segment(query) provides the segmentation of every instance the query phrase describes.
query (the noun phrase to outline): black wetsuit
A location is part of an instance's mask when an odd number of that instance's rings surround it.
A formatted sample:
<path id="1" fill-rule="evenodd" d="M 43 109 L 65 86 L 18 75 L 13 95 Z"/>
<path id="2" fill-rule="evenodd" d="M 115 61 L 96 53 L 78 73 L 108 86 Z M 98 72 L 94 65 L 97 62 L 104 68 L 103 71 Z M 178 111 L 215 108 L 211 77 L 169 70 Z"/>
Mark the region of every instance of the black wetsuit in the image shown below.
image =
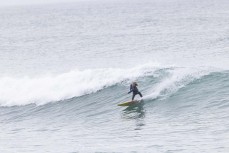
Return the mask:
<path id="1" fill-rule="evenodd" d="M 142 96 L 142 95 L 138 90 L 137 86 L 136 85 L 132 85 L 131 83 L 130 88 L 130 89 L 129 93 L 133 92 L 132 99 L 133 101 L 135 96 L 135 95 L 139 94 L 141 98 Z"/>

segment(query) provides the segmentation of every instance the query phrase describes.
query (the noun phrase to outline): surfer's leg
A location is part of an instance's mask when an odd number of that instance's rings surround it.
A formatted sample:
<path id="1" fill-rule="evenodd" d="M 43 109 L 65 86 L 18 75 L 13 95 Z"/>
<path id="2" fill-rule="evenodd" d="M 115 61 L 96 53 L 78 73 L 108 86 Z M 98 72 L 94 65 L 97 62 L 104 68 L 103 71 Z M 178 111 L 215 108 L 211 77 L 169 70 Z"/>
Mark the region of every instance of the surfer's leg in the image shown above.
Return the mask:
<path id="1" fill-rule="evenodd" d="M 134 92 L 132 96 L 132 101 L 133 101 L 136 94 Z"/>
<path id="2" fill-rule="evenodd" d="M 141 96 L 139 97 L 143 97 L 141 93 L 139 91 L 138 94 Z"/>

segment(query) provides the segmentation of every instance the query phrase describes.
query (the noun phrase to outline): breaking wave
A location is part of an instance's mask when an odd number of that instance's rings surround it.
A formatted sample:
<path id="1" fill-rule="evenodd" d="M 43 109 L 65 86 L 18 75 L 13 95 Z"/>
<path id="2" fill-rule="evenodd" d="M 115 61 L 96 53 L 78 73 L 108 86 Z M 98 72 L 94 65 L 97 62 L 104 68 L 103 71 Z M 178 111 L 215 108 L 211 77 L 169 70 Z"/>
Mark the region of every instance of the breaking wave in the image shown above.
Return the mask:
<path id="1" fill-rule="evenodd" d="M 66 73 L 61 74 L 54 76 L 45 76 L 37 78 L 33 78 L 27 77 L 20 78 L 6 77 L 0 78 L 0 106 L 17 106 L 31 104 L 42 105 L 50 102 L 54 102 L 75 97 L 83 96 L 84 95 L 94 93 L 105 88 L 121 83 L 126 87 L 131 81 L 140 79 L 142 78 L 144 83 L 144 78 L 148 77 L 156 82 L 150 83 L 145 82 L 146 87 L 144 97 L 146 99 L 154 99 L 160 97 L 165 97 L 175 92 L 186 85 L 193 81 L 201 77 L 210 73 L 211 71 L 206 68 L 199 69 L 193 68 L 171 67 L 163 67 L 156 64 L 146 64 L 128 69 L 112 68 L 80 70 L 76 70 Z"/>

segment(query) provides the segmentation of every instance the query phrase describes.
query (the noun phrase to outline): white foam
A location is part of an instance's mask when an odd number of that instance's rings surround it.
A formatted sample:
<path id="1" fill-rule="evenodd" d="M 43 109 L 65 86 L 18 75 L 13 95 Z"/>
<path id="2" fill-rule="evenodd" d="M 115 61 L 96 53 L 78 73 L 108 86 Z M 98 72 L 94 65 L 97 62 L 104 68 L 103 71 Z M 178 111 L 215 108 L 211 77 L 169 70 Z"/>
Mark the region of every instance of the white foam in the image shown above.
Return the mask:
<path id="1" fill-rule="evenodd" d="M 45 104 L 49 102 L 53 102 L 83 95 L 92 93 L 122 81 L 129 79 L 135 79 L 142 76 L 149 75 L 155 71 L 158 66 L 157 64 L 148 64 L 129 69 L 115 69 L 111 68 L 103 69 L 92 69 L 80 71 L 78 70 L 73 71 L 55 76 L 48 76 L 36 78 L 32 78 L 28 77 L 18 78 L 8 77 L 0 78 L 0 105 L 5 106 L 24 105 L 34 103 L 38 105 Z"/>
<path id="2" fill-rule="evenodd" d="M 155 99 L 161 97 L 165 98 L 166 97 L 174 93 L 178 90 L 185 86 L 193 81 L 193 80 L 198 79 L 210 73 L 211 71 L 207 68 L 202 69 L 186 68 L 175 68 L 177 69 L 173 69 L 169 70 L 170 74 L 166 77 L 163 79 L 150 90 L 148 92 L 144 98 L 145 99 Z"/>

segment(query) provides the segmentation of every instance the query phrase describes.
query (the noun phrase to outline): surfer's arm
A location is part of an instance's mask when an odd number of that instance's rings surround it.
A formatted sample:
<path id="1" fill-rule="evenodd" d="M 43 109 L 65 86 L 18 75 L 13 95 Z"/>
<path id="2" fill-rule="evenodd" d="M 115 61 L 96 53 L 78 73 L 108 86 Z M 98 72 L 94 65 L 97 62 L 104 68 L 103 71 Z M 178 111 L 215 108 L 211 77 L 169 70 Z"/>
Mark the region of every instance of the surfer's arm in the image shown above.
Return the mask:
<path id="1" fill-rule="evenodd" d="M 132 92 L 134 90 L 130 89 L 130 92 L 129 90 L 128 94 Z"/>
<path id="2" fill-rule="evenodd" d="M 131 84 L 130 86 L 130 92 L 129 90 L 128 94 L 132 92 L 133 90 L 133 88 Z"/>

